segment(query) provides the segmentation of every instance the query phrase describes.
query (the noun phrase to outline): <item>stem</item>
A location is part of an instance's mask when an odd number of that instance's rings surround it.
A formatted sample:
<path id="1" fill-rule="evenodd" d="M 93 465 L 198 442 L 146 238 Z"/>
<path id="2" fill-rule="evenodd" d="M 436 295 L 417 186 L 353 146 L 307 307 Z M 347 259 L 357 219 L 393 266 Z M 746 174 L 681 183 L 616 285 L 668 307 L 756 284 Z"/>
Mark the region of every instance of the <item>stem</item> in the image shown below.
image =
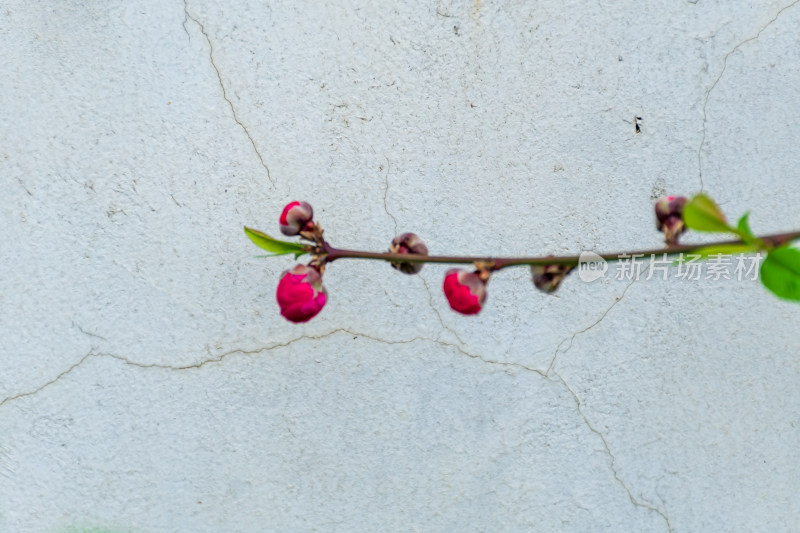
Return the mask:
<path id="1" fill-rule="evenodd" d="M 401 254 L 386 252 L 381 253 L 340 249 L 335 248 L 324 241 L 320 247 L 320 255 L 324 255 L 326 264 L 342 258 L 377 260 L 397 262 L 418 263 L 472 264 L 477 262 L 490 263 L 494 265 L 492 270 L 499 270 L 506 267 L 528 265 L 551 265 L 555 264 L 576 265 L 581 261 L 579 256 L 500 257 L 466 256 L 428 256 L 416 254 Z M 693 252 L 710 246 L 740 244 L 748 244 L 741 240 L 729 240 L 701 244 L 668 246 L 664 248 L 625 252 L 598 254 L 605 261 L 615 261 L 636 256 L 646 256 L 666 254 L 671 255 Z M 766 248 L 777 247 L 795 240 L 800 239 L 800 231 L 769 235 L 758 237 L 764 244 Z"/>

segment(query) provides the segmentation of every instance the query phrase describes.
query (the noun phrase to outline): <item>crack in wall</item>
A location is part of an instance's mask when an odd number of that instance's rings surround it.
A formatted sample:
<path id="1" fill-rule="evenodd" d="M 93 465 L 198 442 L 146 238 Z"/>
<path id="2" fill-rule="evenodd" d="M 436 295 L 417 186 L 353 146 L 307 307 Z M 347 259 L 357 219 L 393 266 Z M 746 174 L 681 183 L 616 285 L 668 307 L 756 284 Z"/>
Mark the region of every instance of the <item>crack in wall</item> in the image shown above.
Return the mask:
<path id="1" fill-rule="evenodd" d="M 702 192 L 704 185 L 702 159 L 702 152 L 706 139 L 707 109 L 709 98 L 711 93 L 721 80 L 726 70 L 729 57 L 743 46 L 758 39 L 765 30 L 775 22 L 783 12 L 800 3 L 800 0 L 795 1 L 778 10 L 774 17 L 758 30 L 756 34 L 738 43 L 724 56 L 722 69 L 717 77 L 711 85 L 706 91 L 702 109 L 702 121 L 701 140 L 697 152 L 698 175 Z"/>
<path id="2" fill-rule="evenodd" d="M 616 457 L 612 452 L 604 434 L 593 425 L 583 411 L 583 404 L 576 392 L 572 389 L 566 381 L 560 374 L 553 372 L 552 375 L 563 384 L 564 388 L 570 393 L 576 404 L 577 410 L 589 430 L 596 435 L 601 441 L 606 453 L 610 460 L 609 466 L 617 483 L 624 489 L 633 505 L 657 514 L 664 520 L 669 533 L 673 531 L 669 518 L 665 510 L 663 511 L 641 498 L 636 499 L 631 490 L 619 475 L 616 465 Z"/>
<path id="3" fill-rule="evenodd" d="M 572 397 L 576 404 L 576 410 L 589 430 L 598 436 L 610 460 L 609 466 L 615 480 L 625 491 L 630 501 L 634 506 L 646 509 L 657 514 L 663 518 L 670 533 L 672 529 L 668 515 L 663 511 L 643 499 L 635 497 L 631 490 L 619 475 L 616 465 L 616 457 L 612 452 L 605 435 L 591 423 L 583 410 L 583 404 L 579 397 L 562 376 L 556 372 L 545 372 L 520 363 L 487 359 L 481 355 L 472 353 L 453 343 L 425 337 L 416 337 L 409 339 L 392 341 L 344 328 L 338 328 L 319 335 L 305 335 L 283 342 L 251 350 L 237 349 L 224 352 L 216 356 L 188 365 L 171 365 L 156 363 L 141 363 L 117 354 L 90 351 L 69 367 L 39 387 L 4 398 L 0 403 L 0 407 L 15 400 L 35 395 L 51 386 L 70 374 L 89 359 L 107 357 L 128 365 L 144 369 L 156 368 L 164 370 L 179 371 L 198 369 L 212 363 L 219 363 L 232 355 L 254 355 L 289 346 L 302 340 L 320 340 L 341 333 L 369 339 L 373 341 L 388 345 L 408 344 L 416 342 L 427 342 L 452 349 L 469 358 L 480 362 L 505 368 L 514 368 L 532 372 L 552 383 L 560 383 Z M 600 319 L 583 332 L 593 327 L 624 297 L 624 292 L 609 308 Z M 463 344 L 457 334 L 453 332 L 454 336 Z"/>
<path id="4" fill-rule="evenodd" d="M 383 198 L 383 203 L 384 209 L 387 215 L 393 219 L 394 225 L 394 236 L 398 236 L 398 226 L 396 217 L 388 210 L 387 202 L 387 198 L 389 187 L 389 179 L 388 179 L 390 167 L 390 163 L 388 158 L 385 156 L 386 161 L 385 186 Z"/>
<path id="5" fill-rule="evenodd" d="M 89 358 L 98 355 L 91 351 L 86 354 L 78 361 L 47 382 L 33 390 L 20 393 L 4 398 L 0 403 L 0 408 L 7 403 L 18 399 L 34 395 L 40 392 L 69 374 L 85 362 Z"/>
<path id="6" fill-rule="evenodd" d="M 468 352 L 458 345 L 437 339 L 425 337 L 416 337 L 409 339 L 392 341 L 344 328 L 338 328 L 320 335 L 306 335 L 268 346 L 251 350 L 235 349 L 195 363 L 186 365 L 170 365 L 158 363 L 141 363 L 118 354 L 90 351 L 73 364 L 53 378 L 32 390 L 23 392 L 4 398 L 0 403 L 0 407 L 9 402 L 22 398 L 34 395 L 54 384 L 75 370 L 90 358 L 98 358 L 105 357 L 117 360 L 127 365 L 145 369 L 156 368 L 165 370 L 180 371 L 201 368 L 208 364 L 221 362 L 228 357 L 235 354 L 246 355 L 252 355 L 259 354 L 276 349 L 287 347 L 302 340 L 320 340 L 341 333 L 362 337 L 387 345 L 406 344 L 422 341 L 429 342 L 454 349 L 466 356 L 486 363 L 507 367 L 515 367 L 534 372 L 545 377 L 541 371 L 518 363 L 498 361 L 487 359 L 479 355 Z"/>
<path id="7" fill-rule="evenodd" d="M 437 317 L 441 327 L 451 333 L 456 340 L 463 346 L 465 344 L 456 331 L 447 325 L 445 323 L 437 307 L 435 306 L 431 290 L 427 281 L 424 277 L 419 276 L 429 297 L 429 305 L 431 309 Z M 390 167 L 390 162 L 387 156 L 383 156 L 386 161 L 385 186 L 383 200 L 384 209 L 387 215 L 392 218 L 394 225 L 394 232 L 396 237 L 398 234 L 398 225 L 396 217 L 388 210 L 387 197 L 389 189 L 389 181 L 388 179 Z"/>
<path id="8" fill-rule="evenodd" d="M 104 341 L 108 341 L 108 339 L 98 334 L 96 334 L 86 330 L 78 324 L 77 323 L 73 321 L 72 326 L 76 328 L 81 332 L 87 336 L 103 340 Z"/>
<path id="9" fill-rule="evenodd" d="M 517 368 L 535 373 L 544 378 L 547 379 L 546 375 L 537 369 L 520 363 L 504 361 L 500 361 L 487 359 L 477 354 L 474 354 L 465 350 L 458 345 L 436 339 L 422 338 L 418 340 L 423 340 L 443 346 L 449 347 L 470 358 L 489 364 L 509 368 Z"/>
<path id="10" fill-rule="evenodd" d="M 17 177 L 17 181 L 19 184 L 26 192 L 30 197 L 34 196 L 33 194 L 28 188 L 25 183 L 21 178 Z"/>
<path id="11" fill-rule="evenodd" d="M 622 301 L 628 290 L 635 282 L 638 279 L 634 278 L 628 284 L 623 291 L 602 314 L 597 320 L 581 330 L 577 331 L 570 336 L 561 340 L 554 351 L 551 361 L 544 375 L 550 375 L 554 367 L 562 345 L 569 340 L 569 344 L 565 350 L 561 353 L 565 353 L 572 347 L 574 339 L 579 335 L 587 332 L 595 327 L 602 322 L 613 308 Z"/>
<path id="12" fill-rule="evenodd" d="M 260 162 L 261 166 L 265 169 L 268 179 L 274 188 L 275 183 L 271 176 L 270 171 L 254 139 L 249 130 L 240 119 L 233 103 L 229 97 L 220 71 L 214 59 L 214 48 L 210 37 L 206 31 L 204 26 L 199 20 L 189 13 L 187 0 L 184 0 L 184 12 L 185 16 L 183 26 L 184 31 L 189 35 L 186 23 L 189 19 L 197 25 L 205 39 L 209 47 L 209 56 L 210 62 L 215 72 L 222 91 L 222 96 L 228 104 L 231 110 L 234 120 L 241 128 L 249 140 Z"/>
<path id="13" fill-rule="evenodd" d="M 90 358 L 101 357 L 108 357 L 138 368 L 157 368 L 171 370 L 179 370 L 198 369 L 208 364 L 220 362 L 227 357 L 236 353 L 244 355 L 256 354 L 287 346 L 304 339 L 321 339 L 342 331 L 355 335 L 362 335 L 340 328 L 319 336 L 301 336 L 283 343 L 278 343 L 274 345 L 253 350 L 243 350 L 239 349 L 226 352 L 214 357 L 193 364 L 176 366 L 156 363 L 140 363 L 123 356 L 115 354 L 90 351 L 78 361 L 52 379 L 35 389 L 4 398 L 0 403 L 0 407 L 9 402 L 36 394 L 52 385 L 76 369 Z M 403 343 L 401 342 L 382 341 L 388 344 Z M 413 340 L 403 342 L 413 342 Z"/>
<path id="14" fill-rule="evenodd" d="M 538 372 L 549 380 L 560 382 L 573 398 L 578 412 L 587 428 L 599 437 L 610 460 L 609 466 L 616 481 L 626 492 L 630 501 L 634 506 L 646 509 L 659 515 L 664 519 L 669 533 L 673 531 L 669 518 L 665 510 L 663 511 L 643 499 L 634 497 L 631 490 L 619 475 L 616 465 L 616 458 L 612 451 L 604 434 L 591 423 L 583 410 L 583 403 L 577 394 L 563 377 L 553 369 L 561 346 L 569 339 L 569 345 L 564 352 L 570 349 L 576 336 L 587 332 L 595 327 L 603 321 L 613 308 L 621 302 L 632 285 L 639 279 L 634 276 L 622 292 L 602 314 L 599 318 L 588 326 L 574 333 L 560 342 L 555 350 L 550 364 L 544 373 Z M 649 266 L 641 275 L 649 271 Z"/>
<path id="15" fill-rule="evenodd" d="M 450 332 L 457 340 L 462 346 L 466 344 L 461 338 L 456 331 L 451 328 L 450 326 L 446 325 L 439 311 L 435 305 L 431 291 L 427 281 L 424 277 L 420 276 L 419 277 L 422 281 L 426 291 L 429 297 L 429 305 L 431 309 L 437 317 L 440 324 L 442 328 Z"/>

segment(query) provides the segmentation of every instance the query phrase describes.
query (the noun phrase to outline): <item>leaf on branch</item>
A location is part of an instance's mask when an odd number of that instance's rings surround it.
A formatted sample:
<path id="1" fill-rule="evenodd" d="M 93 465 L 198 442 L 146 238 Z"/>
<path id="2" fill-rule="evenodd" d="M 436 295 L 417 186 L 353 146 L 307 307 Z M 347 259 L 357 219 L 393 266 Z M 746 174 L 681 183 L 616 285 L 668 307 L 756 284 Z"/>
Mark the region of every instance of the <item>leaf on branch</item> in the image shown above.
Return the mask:
<path id="1" fill-rule="evenodd" d="M 303 245 L 297 243 L 278 240 L 260 231 L 249 228 L 245 226 L 244 229 L 245 234 L 252 240 L 255 245 L 271 253 L 265 257 L 290 254 L 294 254 L 296 258 L 307 253 Z"/>
<path id="2" fill-rule="evenodd" d="M 737 224 L 736 232 L 742 240 L 749 244 L 753 245 L 759 248 L 763 246 L 763 242 L 754 235 L 749 225 L 749 212 L 746 212 L 739 220 Z"/>
<path id="3" fill-rule="evenodd" d="M 750 213 L 748 210 L 739 220 L 737 224 L 737 232 L 744 240 L 747 238 L 752 239 L 756 239 L 752 232 L 749 225 L 749 217 Z"/>
<path id="4" fill-rule="evenodd" d="M 800 250 L 787 246 L 783 246 L 768 252 L 767 257 L 761 266 L 760 273 L 761 280 L 765 287 L 779 297 L 800 302 Z"/>
<path id="5" fill-rule="evenodd" d="M 691 199 L 689 203 L 684 206 L 682 216 L 684 223 L 691 229 L 704 232 L 730 232 L 739 233 L 734 229 L 729 226 L 725 217 L 718 205 L 708 196 L 704 194 L 698 194 Z"/>

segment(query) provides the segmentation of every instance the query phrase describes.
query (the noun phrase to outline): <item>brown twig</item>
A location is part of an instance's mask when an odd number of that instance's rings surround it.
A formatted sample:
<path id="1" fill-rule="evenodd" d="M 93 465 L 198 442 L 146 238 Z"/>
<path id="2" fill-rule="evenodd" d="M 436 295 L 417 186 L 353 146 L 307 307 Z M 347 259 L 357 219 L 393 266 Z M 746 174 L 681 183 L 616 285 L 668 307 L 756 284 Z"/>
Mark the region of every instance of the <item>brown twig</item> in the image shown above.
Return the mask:
<path id="1" fill-rule="evenodd" d="M 316 249 L 317 255 L 327 263 L 346 258 L 415 263 L 472 264 L 492 264 L 495 271 L 511 266 L 534 265 L 551 265 L 555 264 L 576 265 L 580 263 L 580 256 L 501 257 L 461 256 L 430 256 L 415 254 L 402 254 L 386 252 L 371 252 L 341 249 L 336 248 L 323 241 L 321 245 Z M 728 240 L 701 244 L 681 245 L 674 245 L 663 248 L 624 252 L 600 254 L 596 256 L 608 261 L 615 261 L 629 258 L 668 254 L 666 255 L 688 254 L 712 246 L 746 244 L 743 240 Z M 764 244 L 766 248 L 773 248 L 800 239 L 800 231 L 768 235 L 758 237 Z"/>

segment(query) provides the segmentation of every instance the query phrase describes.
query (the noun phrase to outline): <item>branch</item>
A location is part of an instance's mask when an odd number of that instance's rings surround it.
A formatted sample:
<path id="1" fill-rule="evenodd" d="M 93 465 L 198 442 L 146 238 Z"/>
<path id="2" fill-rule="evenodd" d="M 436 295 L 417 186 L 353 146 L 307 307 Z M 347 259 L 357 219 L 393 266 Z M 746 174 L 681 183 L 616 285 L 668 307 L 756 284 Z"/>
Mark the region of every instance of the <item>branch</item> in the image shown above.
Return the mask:
<path id="1" fill-rule="evenodd" d="M 322 246 L 318 248 L 319 255 L 324 257 L 324 263 L 330 263 L 338 259 L 348 258 L 410 263 L 479 264 L 493 264 L 492 270 L 499 270 L 507 267 L 529 265 L 577 265 L 580 261 L 580 256 L 501 257 L 496 258 L 475 256 L 430 256 L 417 254 L 381 253 L 342 249 L 336 248 L 323 241 Z M 624 252 L 598 254 L 599 257 L 607 261 L 615 261 L 632 257 L 647 256 L 665 254 L 669 255 L 686 254 L 713 246 L 742 245 L 748 244 L 742 240 L 727 240 L 700 244 L 684 245 L 674 245 L 663 248 Z M 800 239 L 800 231 L 768 235 L 757 237 L 769 248 L 774 248 L 793 241 Z"/>

